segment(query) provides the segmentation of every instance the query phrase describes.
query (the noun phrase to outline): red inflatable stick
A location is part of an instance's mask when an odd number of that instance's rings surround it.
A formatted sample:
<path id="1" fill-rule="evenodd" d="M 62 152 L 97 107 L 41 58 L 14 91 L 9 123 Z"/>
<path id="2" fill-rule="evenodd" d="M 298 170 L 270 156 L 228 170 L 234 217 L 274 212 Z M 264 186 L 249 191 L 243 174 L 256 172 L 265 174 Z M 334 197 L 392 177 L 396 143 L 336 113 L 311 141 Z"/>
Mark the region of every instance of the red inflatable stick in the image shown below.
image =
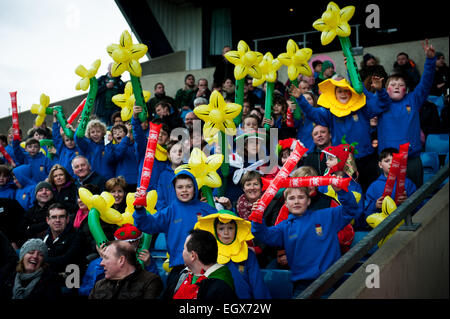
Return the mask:
<path id="1" fill-rule="evenodd" d="M 0 151 L 3 155 L 6 160 L 14 167 L 17 165 L 15 163 L 9 154 L 7 152 L 2 144 L 0 144 Z"/>
<path id="2" fill-rule="evenodd" d="M 294 127 L 294 118 L 292 110 L 289 108 L 288 107 L 287 112 L 286 123 L 287 127 Z"/>
<path id="3" fill-rule="evenodd" d="M 295 147 L 294 151 L 290 155 L 288 159 L 282 168 L 271 182 L 269 186 L 262 196 L 258 201 L 258 204 L 255 210 L 254 209 L 249 217 L 249 220 L 260 223 L 262 223 L 262 217 L 264 212 L 266 208 L 270 202 L 274 197 L 278 191 L 283 180 L 287 178 L 303 155 L 308 149 L 305 148 L 298 142 Z"/>
<path id="4" fill-rule="evenodd" d="M 140 186 L 137 190 L 135 196 L 134 206 L 146 206 L 146 192 L 149 185 L 152 169 L 154 162 L 156 148 L 159 135 L 162 124 L 158 124 L 150 123 L 150 127 L 147 145 L 143 166 L 140 179 Z"/>
<path id="5" fill-rule="evenodd" d="M 406 143 L 399 146 L 399 153 L 401 154 L 399 170 L 397 177 L 397 187 L 395 197 L 395 201 L 398 206 L 399 204 L 398 197 L 405 192 L 405 182 L 407 169 L 408 151 L 409 147 L 409 143 Z"/>
<path id="6" fill-rule="evenodd" d="M 306 177 L 298 177 L 286 178 L 280 182 L 280 188 L 306 187 L 314 187 L 332 185 L 343 189 L 348 193 L 348 187 L 352 178 L 338 178 L 334 176 L 308 176 Z M 263 190 L 269 186 L 271 180 L 266 178 L 262 178 L 263 184 Z"/>
<path id="7" fill-rule="evenodd" d="M 76 117 L 82 112 L 86 102 L 87 98 L 86 98 L 81 101 L 81 102 L 69 117 L 67 121 L 70 124 L 72 124 Z"/>
<path id="8" fill-rule="evenodd" d="M 20 134 L 18 113 L 17 104 L 17 93 L 16 91 L 14 92 L 10 92 L 11 101 L 12 109 L 12 118 L 13 136 L 13 140 L 19 140 L 20 142 Z"/>
<path id="9" fill-rule="evenodd" d="M 392 162 L 390 167 L 389 172 L 385 186 L 384 191 L 382 196 L 384 197 L 393 195 L 392 194 L 395 183 L 395 181 L 399 173 L 400 167 L 401 158 L 401 154 L 399 153 L 394 153 L 393 156 Z"/>

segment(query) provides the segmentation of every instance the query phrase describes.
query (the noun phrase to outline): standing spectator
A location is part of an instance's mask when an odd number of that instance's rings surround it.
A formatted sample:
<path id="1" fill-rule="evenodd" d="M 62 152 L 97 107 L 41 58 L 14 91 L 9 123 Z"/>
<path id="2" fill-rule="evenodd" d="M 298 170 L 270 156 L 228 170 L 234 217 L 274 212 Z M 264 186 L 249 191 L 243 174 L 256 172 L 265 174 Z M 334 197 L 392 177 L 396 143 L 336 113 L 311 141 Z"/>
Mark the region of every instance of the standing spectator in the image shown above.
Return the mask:
<path id="1" fill-rule="evenodd" d="M 227 45 L 223 47 L 222 53 L 222 57 L 216 66 L 213 76 L 213 86 L 221 86 L 223 82 L 227 79 L 233 79 L 234 77 L 234 65 L 228 61 L 225 57 L 225 54 L 231 50 L 231 47 Z"/>
<path id="2" fill-rule="evenodd" d="M 448 66 L 445 62 L 445 57 L 442 52 L 436 52 L 436 70 L 434 79 L 432 87 L 430 91 L 430 95 L 437 96 L 446 95 L 448 94 L 447 90 L 449 89 L 449 82 L 450 70 Z"/>
<path id="3" fill-rule="evenodd" d="M 31 178 L 31 165 L 21 165 L 13 169 L 13 179 L 15 184 L 17 188 L 15 194 L 15 198 L 24 209 L 27 210 L 31 208 L 33 204 L 35 198 L 34 191 L 36 184 Z"/>
<path id="4" fill-rule="evenodd" d="M 175 106 L 175 99 L 171 97 L 166 95 L 165 88 L 164 84 L 161 82 L 159 82 L 155 84 L 154 89 L 153 96 L 146 104 L 149 111 L 149 113 L 153 116 L 150 118 L 154 118 L 155 114 L 155 109 L 156 105 L 160 102 L 164 102 L 169 104 L 170 106 L 170 112 L 175 114 L 178 115 L 178 110 Z"/>
<path id="5" fill-rule="evenodd" d="M 393 66 L 393 73 L 401 75 L 404 79 L 407 87 L 410 91 L 414 89 L 418 84 L 420 80 L 421 75 L 417 68 L 415 63 L 409 58 L 408 54 L 404 52 L 397 53 L 396 61 Z"/>
<path id="6" fill-rule="evenodd" d="M 111 121 L 111 117 L 113 113 L 121 110 L 111 100 L 114 95 L 123 93 L 125 85 L 121 79 L 121 76 L 117 77 L 112 77 L 111 73 L 111 69 L 112 63 L 108 64 L 108 73 L 98 78 L 98 88 L 97 95 L 95 101 L 95 107 L 93 113 L 103 122 L 108 126 L 112 125 Z"/>
<path id="7" fill-rule="evenodd" d="M 194 75 L 190 74 L 185 75 L 184 83 L 184 87 L 179 89 L 176 93 L 175 100 L 175 108 L 176 108 L 178 112 L 177 114 L 182 114 L 183 111 L 187 111 L 190 110 L 191 101 L 193 101 L 195 94 L 196 85 L 195 84 L 195 79 Z"/>

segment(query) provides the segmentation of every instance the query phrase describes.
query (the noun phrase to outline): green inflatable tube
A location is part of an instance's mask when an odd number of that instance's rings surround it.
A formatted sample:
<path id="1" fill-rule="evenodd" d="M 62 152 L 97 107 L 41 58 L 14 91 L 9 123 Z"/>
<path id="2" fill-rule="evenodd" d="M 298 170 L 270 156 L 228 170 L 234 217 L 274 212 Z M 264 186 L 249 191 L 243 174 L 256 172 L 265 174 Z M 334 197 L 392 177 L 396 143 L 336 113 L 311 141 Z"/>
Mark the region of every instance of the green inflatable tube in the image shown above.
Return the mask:
<path id="1" fill-rule="evenodd" d="M 245 78 L 238 80 L 235 81 L 235 103 L 240 105 L 243 106 L 244 98 L 244 92 Z M 242 119 L 242 108 L 241 111 L 237 117 L 233 119 L 234 124 L 235 122 L 236 127 L 241 123 Z"/>
<path id="2" fill-rule="evenodd" d="M 88 218 L 88 223 L 89 229 L 98 247 L 100 247 L 108 242 L 108 240 L 105 235 L 101 227 L 100 222 L 100 214 L 98 210 L 94 208 L 93 208 L 89 211 Z"/>
<path id="3" fill-rule="evenodd" d="M 349 37 L 339 37 L 339 38 L 344 55 L 345 56 L 347 60 L 346 64 L 350 79 L 352 86 L 359 95 L 363 92 L 363 84 L 360 77 L 358 70 L 358 67 L 356 63 L 351 50 L 352 48 L 351 43 Z"/>
<path id="4" fill-rule="evenodd" d="M 131 81 L 134 95 L 136 101 L 136 105 L 141 106 L 143 110 L 140 114 L 139 112 L 139 118 L 141 122 L 145 122 L 146 121 L 148 117 L 148 113 L 145 101 L 143 95 L 142 88 L 139 77 L 136 77 L 130 74 Z"/>
<path id="5" fill-rule="evenodd" d="M 97 78 L 94 77 L 90 78 L 90 88 L 86 101 L 85 105 L 82 112 L 81 119 L 80 123 L 76 131 L 76 135 L 79 139 L 80 138 L 84 137 L 89 119 L 93 109 L 98 89 L 98 83 Z"/>
<path id="6" fill-rule="evenodd" d="M 266 87 L 265 106 L 265 112 L 264 116 L 266 120 L 267 119 L 270 120 L 271 116 L 272 107 L 273 97 L 274 87 L 275 83 L 271 82 L 266 82 Z M 266 123 L 265 125 L 264 123 L 264 127 L 268 132 L 270 129 L 270 125 Z"/>

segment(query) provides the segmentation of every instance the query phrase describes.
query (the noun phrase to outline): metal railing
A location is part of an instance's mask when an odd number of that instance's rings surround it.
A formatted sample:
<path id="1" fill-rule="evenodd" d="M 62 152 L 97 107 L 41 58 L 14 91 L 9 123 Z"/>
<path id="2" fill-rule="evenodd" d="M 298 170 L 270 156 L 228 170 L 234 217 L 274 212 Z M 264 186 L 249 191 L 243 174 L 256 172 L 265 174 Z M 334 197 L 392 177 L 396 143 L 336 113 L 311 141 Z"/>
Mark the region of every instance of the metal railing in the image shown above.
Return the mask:
<path id="1" fill-rule="evenodd" d="M 298 299 L 310 299 L 319 298 L 339 280 L 349 270 L 357 263 L 383 238 L 401 221 L 406 220 L 403 229 L 413 231 L 420 225 L 412 225 L 411 220 L 411 214 L 413 210 L 437 188 L 441 185 L 444 180 L 449 176 L 449 165 L 448 163 L 443 167 L 429 180 L 425 183 L 410 197 L 400 206 L 386 218 L 375 228 L 370 232 L 320 276 L 295 298 Z"/>
<path id="2" fill-rule="evenodd" d="M 310 31 L 298 33 L 276 36 L 262 38 L 254 39 L 253 41 L 255 45 L 254 50 L 254 51 L 258 51 L 258 43 L 264 41 L 280 39 L 287 38 L 291 38 L 302 37 L 303 41 L 301 42 L 297 42 L 298 45 L 299 43 L 299 47 L 306 47 L 307 43 L 308 43 L 307 39 L 307 35 L 318 33 L 322 33 L 319 31 L 314 30 L 316 31 Z M 359 30 L 360 24 L 355 24 L 350 27 L 355 29 L 355 39 L 356 37 L 355 47 L 359 47 Z"/>

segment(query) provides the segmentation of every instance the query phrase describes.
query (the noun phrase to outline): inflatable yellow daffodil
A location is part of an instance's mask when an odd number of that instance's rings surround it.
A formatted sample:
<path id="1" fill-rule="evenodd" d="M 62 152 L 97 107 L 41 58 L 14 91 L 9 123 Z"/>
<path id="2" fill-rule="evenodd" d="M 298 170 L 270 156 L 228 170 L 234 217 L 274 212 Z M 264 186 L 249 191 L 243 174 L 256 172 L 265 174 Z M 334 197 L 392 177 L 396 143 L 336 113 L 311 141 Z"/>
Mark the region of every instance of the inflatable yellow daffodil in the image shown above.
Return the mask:
<path id="1" fill-rule="evenodd" d="M 75 73 L 81 77 L 82 78 L 76 85 L 76 90 L 81 90 L 86 91 L 89 87 L 90 83 L 90 79 L 96 75 L 99 68 L 101 64 L 101 60 L 97 59 L 92 64 L 90 69 L 88 71 L 83 65 L 79 65 L 75 70 Z"/>
<path id="2" fill-rule="evenodd" d="M 259 64 L 262 60 L 263 56 L 260 52 L 255 51 L 251 51 L 248 45 L 242 39 L 238 44 L 238 51 L 230 51 L 225 54 L 225 58 L 231 63 L 235 65 L 234 72 L 235 79 L 238 80 L 245 78 L 246 75 L 249 75 L 254 78 L 261 78 L 262 74 L 260 69 Z"/>
<path id="3" fill-rule="evenodd" d="M 279 54 L 277 58 L 282 64 L 288 66 L 288 76 L 291 81 L 295 81 L 300 73 L 306 76 L 312 76 L 312 71 L 307 61 L 312 57 L 312 50 L 309 48 L 305 48 L 299 49 L 297 43 L 291 39 L 289 39 L 286 48 L 287 52 Z"/>
<path id="4" fill-rule="evenodd" d="M 263 57 L 262 61 L 259 63 L 259 67 L 261 71 L 261 75 L 262 75 L 260 79 L 254 78 L 253 79 L 252 85 L 256 87 L 264 83 L 265 81 L 270 82 L 276 82 L 277 76 L 277 70 L 281 67 L 281 63 L 278 59 L 274 59 L 272 54 L 268 51 Z"/>
<path id="5" fill-rule="evenodd" d="M 121 117 L 122 121 L 126 122 L 126 121 L 130 120 L 133 114 L 133 108 L 136 103 L 136 99 L 133 93 L 132 83 L 128 81 L 125 86 L 124 93 L 115 95 L 112 98 L 112 102 L 116 105 L 121 108 Z M 151 93 L 143 90 L 142 92 L 144 97 L 144 101 L 146 102 L 150 99 Z"/>
<path id="6" fill-rule="evenodd" d="M 196 178 L 198 189 L 200 189 L 205 186 L 212 188 L 216 188 L 221 186 L 222 182 L 220 177 L 216 171 L 222 164 L 224 157 L 222 154 L 214 154 L 208 157 L 205 154 L 205 153 L 198 148 L 193 148 L 189 159 L 188 164 L 181 165 L 175 170 L 175 174 L 182 170 L 187 170 Z"/>
<path id="7" fill-rule="evenodd" d="M 119 226 L 126 224 L 134 224 L 134 220 L 132 216 L 134 209 L 130 210 L 128 206 L 128 197 L 130 194 L 127 195 L 127 210 L 122 214 L 112 207 L 115 201 L 114 197 L 110 193 L 105 191 L 98 195 L 94 195 L 88 190 L 86 188 L 80 187 L 79 192 L 78 190 L 80 200 L 87 206 L 90 211 L 94 207 L 99 213 L 102 220 L 107 223 L 111 224 L 115 224 Z M 154 211 L 154 207 L 156 203 L 157 196 L 156 191 L 152 191 L 147 194 L 147 205 L 146 209 L 150 212 Z M 131 196 L 135 196 L 132 193 Z"/>
<path id="8" fill-rule="evenodd" d="M 398 208 L 395 202 L 390 196 L 386 196 L 383 200 L 382 205 L 382 213 L 376 213 L 372 214 L 366 218 L 367 223 L 373 228 L 377 227 L 380 223 L 394 211 Z M 378 247 L 381 247 L 396 231 L 404 222 L 403 220 L 394 227 L 388 235 L 378 242 Z"/>
<path id="9" fill-rule="evenodd" d="M 339 81 L 332 79 L 328 79 L 318 84 L 321 93 L 318 100 L 317 104 L 329 109 L 331 113 L 338 117 L 342 117 L 348 115 L 352 112 L 356 111 L 361 108 L 366 104 L 366 97 L 363 93 L 359 94 L 354 89 L 345 78 Z M 351 90 L 351 96 L 347 103 L 343 104 L 336 97 L 336 87 L 339 87 Z"/>
<path id="10" fill-rule="evenodd" d="M 218 246 L 218 257 L 217 262 L 221 264 L 227 264 L 230 260 L 237 263 L 244 261 L 248 258 L 248 250 L 247 241 L 253 239 L 254 237 L 251 232 L 251 223 L 241 218 L 236 216 L 230 211 L 223 210 L 218 213 L 199 218 L 197 223 L 195 224 L 194 229 L 199 229 L 207 231 L 211 233 L 216 237 Z M 215 221 L 216 219 L 225 224 L 234 221 L 236 224 L 236 229 L 235 238 L 230 244 L 225 244 L 220 241 L 218 237 L 215 225 Z"/>
<path id="11" fill-rule="evenodd" d="M 35 120 L 35 126 L 37 127 L 41 126 L 45 119 L 46 115 L 46 110 L 50 103 L 50 97 L 44 94 L 41 94 L 40 99 L 40 104 L 32 104 L 30 112 L 33 114 L 37 115 L 36 119 Z"/>
<path id="12" fill-rule="evenodd" d="M 113 77 L 117 77 L 126 71 L 129 71 L 132 76 L 139 77 L 142 75 L 142 69 L 140 63 L 137 61 L 141 58 L 146 54 L 148 49 L 146 45 L 142 44 L 133 44 L 132 37 L 128 31 L 124 31 L 121 35 L 119 44 L 112 44 L 107 47 L 107 51 L 109 55 L 113 58 L 114 62 L 111 68 L 111 74 Z"/>
<path id="13" fill-rule="evenodd" d="M 241 105 L 233 103 L 226 103 L 221 93 L 216 90 L 212 92 L 208 105 L 200 105 L 194 108 L 194 113 L 199 118 L 205 122 L 203 129 L 203 133 L 206 138 L 212 137 L 219 131 L 221 131 L 228 135 L 236 135 L 236 125 L 232 120 L 240 114 L 242 107 Z"/>
<path id="14" fill-rule="evenodd" d="M 151 190 L 153 191 L 148 192 L 146 196 L 146 200 L 147 204 L 144 208 L 151 214 L 152 214 L 156 213 L 155 204 L 156 206 L 157 198 L 157 194 L 155 190 Z M 126 205 L 125 213 L 131 213 L 131 215 L 134 211 L 134 205 L 133 205 L 135 198 L 135 193 L 128 193 L 126 198 L 126 202 L 127 206 Z"/>
<path id="15" fill-rule="evenodd" d="M 341 9 L 339 7 L 336 3 L 330 2 L 327 7 L 326 11 L 322 14 L 321 18 L 317 20 L 313 23 L 313 27 L 318 31 L 322 32 L 321 37 L 321 41 L 322 45 L 326 45 L 333 41 L 336 35 L 340 37 L 348 37 L 352 31 L 348 22 L 352 17 L 355 11 L 355 6 L 348 6 Z"/>

